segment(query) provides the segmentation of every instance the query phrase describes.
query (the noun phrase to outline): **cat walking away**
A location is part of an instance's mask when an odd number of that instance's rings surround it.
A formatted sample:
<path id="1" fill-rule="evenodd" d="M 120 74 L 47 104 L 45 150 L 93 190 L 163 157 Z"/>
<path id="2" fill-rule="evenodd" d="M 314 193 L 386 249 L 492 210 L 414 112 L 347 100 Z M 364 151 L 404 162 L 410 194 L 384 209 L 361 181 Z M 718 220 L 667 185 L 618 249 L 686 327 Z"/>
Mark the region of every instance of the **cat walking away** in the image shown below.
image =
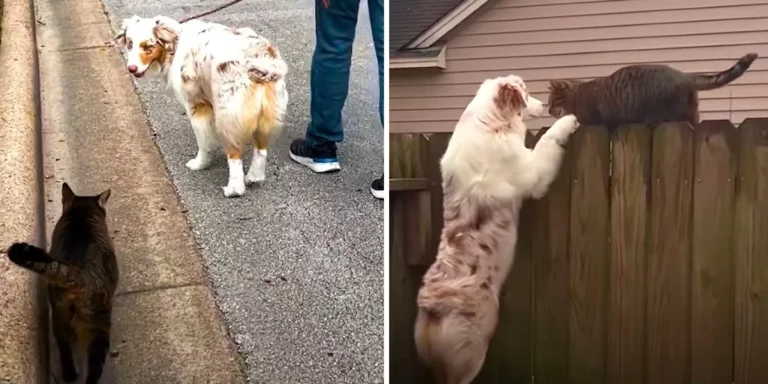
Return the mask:
<path id="1" fill-rule="evenodd" d="M 554 80 L 550 82 L 548 103 L 550 115 L 557 118 L 573 113 L 581 124 L 605 125 L 612 128 L 620 124 L 642 123 L 655 126 L 664 122 L 686 121 L 695 127 L 699 122 L 699 106 L 698 91 L 717 89 L 734 81 L 744 74 L 758 55 L 752 52 L 743 57 L 730 69 L 713 75 L 693 74 L 683 72 L 665 65 L 635 65 L 622 68 L 608 76 L 585 82 L 572 80 Z"/>
<path id="2" fill-rule="evenodd" d="M 73 350 L 76 346 L 87 346 L 88 373 L 85 384 L 97 384 L 101 376 L 110 344 L 112 302 L 119 278 L 118 268 L 113 245 L 107 228 L 105 205 L 110 195 L 109 189 L 96 196 L 77 196 L 65 182 L 62 187 L 63 212 L 53 231 L 50 252 L 26 243 L 15 243 L 8 249 L 8 257 L 13 263 L 42 275 L 46 281 L 51 312 L 52 328 L 60 353 L 62 377 L 67 383 L 74 382 L 78 377 Z"/>

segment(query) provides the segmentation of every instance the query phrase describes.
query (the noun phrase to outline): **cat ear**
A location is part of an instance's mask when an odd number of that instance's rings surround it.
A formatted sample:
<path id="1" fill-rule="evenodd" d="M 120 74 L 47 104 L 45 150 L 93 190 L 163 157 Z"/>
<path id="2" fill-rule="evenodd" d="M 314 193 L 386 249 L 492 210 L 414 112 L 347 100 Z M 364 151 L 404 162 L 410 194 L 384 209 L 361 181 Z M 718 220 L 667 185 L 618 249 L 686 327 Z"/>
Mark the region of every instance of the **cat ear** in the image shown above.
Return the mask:
<path id="1" fill-rule="evenodd" d="M 107 189 L 107 190 L 101 193 L 98 197 L 98 204 L 103 208 L 106 204 L 111 194 L 111 189 Z"/>
<path id="2" fill-rule="evenodd" d="M 551 79 L 549 88 L 550 92 L 552 91 L 556 91 L 567 90 L 572 89 L 577 83 L 578 85 L 578 81 L 566 80 L 552 80 Z"/>
<path id="3" fill-rule="evenodd" d="M 551 80 L 549 85 L 549 89 L 550 91 L 557 90 L 564 88 L 564 81 L 560 80 Z"/>
<path id="4" fill-rule="evenodd" d="M 74 199 L 75 198 L 75 194 L 66 182 L 64 182 L 62 186 L 62 203 L 65 207 L 69 206 Z"/>

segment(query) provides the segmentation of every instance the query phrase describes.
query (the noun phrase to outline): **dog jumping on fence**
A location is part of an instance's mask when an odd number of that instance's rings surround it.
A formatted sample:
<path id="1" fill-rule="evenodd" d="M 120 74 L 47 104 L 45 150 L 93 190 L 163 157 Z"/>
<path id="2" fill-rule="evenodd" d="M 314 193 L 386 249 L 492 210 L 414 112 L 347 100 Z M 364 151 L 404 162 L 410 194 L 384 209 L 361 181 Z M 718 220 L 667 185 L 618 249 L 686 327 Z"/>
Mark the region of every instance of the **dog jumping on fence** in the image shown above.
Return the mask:
<path id="1" fill-rule="evenodd" d="M 469 384 L 481 369 L 497 322 L 500 290 L 513 262 L 517 233 L 519 211 L 525 197 L 541 198 L 557 176 L 566 143 L 579 124 L 573 114 L 562 117 L 544 134 L 532 150 L 525 147 L 526 126 L 524 122 L 530 116 L 546 116 L 547 112 L 542 102 L 530 96 L 523 80 L 516 75 L 484 80 L 460 118 L 441 162 L 444 197 L 444 226 L 436 260 L 425 274 L 417 299 L 418 311 L 415 327 L 416 347 L 421 360 L 431 368 L 439 384 Z"/>
<path id="2" fill-rule="evenodd" d="M 275 46 L 249 28 L 232 28 L 219 24 L 193 20 L 181 24 L 168 17 L 143 18 L 135 16 L 123 20 L 121 30 L 115 38 L 126 50 L 128 72 L 138 79 L 149 73 L 160 77 L 184 107 L 192 125 L 198 146 L 197 156 L 185 164 L 190 170 L 206 169 L 212 161 L 211 152 L 219 146 L 223 147 L 228 158 L 229 180 L 223 191 L 227 198 L 244 195 L 246 184 L 261 183 L 266 177 L 267 149 L 281 129 L 288 101 L 285 79 L 288 69 Z M 253 143 L 253 159 L 248 173 L 244 174 L 242 160 L 243 147 L 248 143 Z"/>

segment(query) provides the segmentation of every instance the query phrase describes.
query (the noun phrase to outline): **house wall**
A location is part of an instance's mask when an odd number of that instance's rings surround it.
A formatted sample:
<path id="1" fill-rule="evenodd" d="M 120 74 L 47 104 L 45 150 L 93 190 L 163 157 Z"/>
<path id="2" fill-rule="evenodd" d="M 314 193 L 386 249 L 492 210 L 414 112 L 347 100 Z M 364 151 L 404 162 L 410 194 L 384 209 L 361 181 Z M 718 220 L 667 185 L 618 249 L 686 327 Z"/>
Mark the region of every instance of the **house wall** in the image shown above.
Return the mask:
<path id="1" fill-rule="evenodd" d="M 523 77 L 534 97 L 546 100 L 548 80 L 561 78 L 586 79 L 607 75 L 626 64 L 663 63 L 688 72 L 713 72 L 725 70 L 746 53 L 757 52 L 760 56 L 743 76 L 730 85 L 717 90 L 700 92 L 701 120 L 729 119 L 736 124 L 749 117 L 768 117 L 768 0 L 500 0 L 487 11 L 459 27 L 447 43 L 445 70 L 392 70 L 390 77 L 390 132 L 451 132 L 459 116 L 483 79 L 514 73 Z M 528 125 L 531 130 L 550 125 L 553 119 L 539 119 Z"/>

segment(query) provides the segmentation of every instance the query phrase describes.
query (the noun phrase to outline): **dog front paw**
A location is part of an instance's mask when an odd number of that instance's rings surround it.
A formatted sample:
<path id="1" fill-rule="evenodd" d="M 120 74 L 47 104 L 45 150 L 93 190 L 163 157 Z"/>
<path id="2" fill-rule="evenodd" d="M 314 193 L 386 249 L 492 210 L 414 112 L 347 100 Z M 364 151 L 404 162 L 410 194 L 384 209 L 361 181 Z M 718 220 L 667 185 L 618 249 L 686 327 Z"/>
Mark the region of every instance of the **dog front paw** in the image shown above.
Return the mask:
<path id="1" fill-rule="evenodd" d="M 239 197 L 243 195 L 245 191 L 246 187 L 245 188 L 245 184 L 242 180 L 239 182 L 230 181 L 228 185 L 223 188 L 224 193 L 225 197 Z"/>
<path id="2" fill-rule="evenodd" d="M 207 161 L 203 160 L 198 157 L 195 158 L 190 160 L 186 163 L 186 167 L 192 170 L 202 170 L 206 168 L 209 165 Z"/>
<path id="3" fill-rule="evenodd" d="M 263 182 L 266 178 L 266 177 L 263 171 L 257 171 L 253 169 L 251 169 L 245 177 L 245 182 L 248 186 L 249 185 L 255 184 Z"/>
<path id="4" fill-rule="evenodd" d="M 564 116 L 557 121 L 559 123 L 561 122 L 569 133 L 573 133 L 579 126 L 579 123 L 576 118 L 575 115 L 571 114 L 572 115 L 568 115 Z"/>

